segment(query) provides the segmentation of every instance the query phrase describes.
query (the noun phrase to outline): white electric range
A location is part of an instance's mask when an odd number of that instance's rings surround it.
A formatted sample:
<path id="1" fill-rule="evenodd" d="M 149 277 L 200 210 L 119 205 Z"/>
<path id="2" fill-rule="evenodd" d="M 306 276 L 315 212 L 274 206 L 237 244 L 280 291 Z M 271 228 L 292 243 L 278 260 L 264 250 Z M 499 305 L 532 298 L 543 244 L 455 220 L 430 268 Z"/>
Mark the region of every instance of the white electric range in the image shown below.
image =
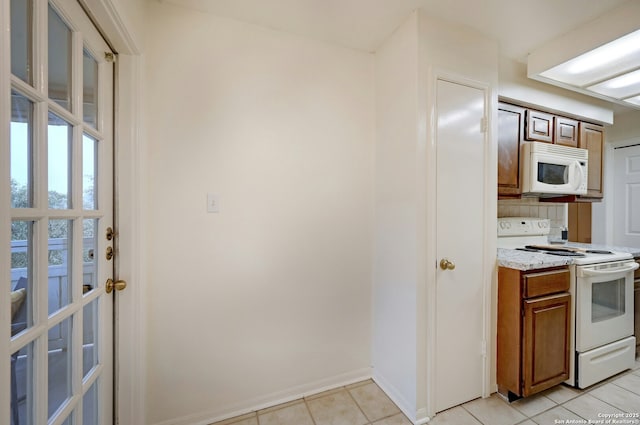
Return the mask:
<path id="1" fill-rule="evenodd" d="M 571 273 L 570 292 L 572 301 L 570 351 L 576 354 L 570 357 L 570 376 L 566 383 L 579 388 L 585 388 L 634 366 L 635 354 L 633 287 L 633 271 L 639 267 L 629 253 L 590 249 L 580 245 L 549 243 L 550 220 L 546 219 L 525 217 L 506 217 L 498 219 L 498 247 L 571 258 L 570 269 Z"/>

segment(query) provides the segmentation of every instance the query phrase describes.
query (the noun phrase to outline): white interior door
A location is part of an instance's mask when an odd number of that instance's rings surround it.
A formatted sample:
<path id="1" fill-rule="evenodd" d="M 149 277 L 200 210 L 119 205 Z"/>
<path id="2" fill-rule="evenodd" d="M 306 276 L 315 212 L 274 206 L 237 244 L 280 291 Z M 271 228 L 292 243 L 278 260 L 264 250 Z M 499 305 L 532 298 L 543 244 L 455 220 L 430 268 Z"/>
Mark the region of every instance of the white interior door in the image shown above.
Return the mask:
<path id="1" fill-rule="evenodd" d="M 481 396 L 483 387 L 483 316 L 483 256 L 485 220 L 484 211 L 485 151 L 485 133 L 482 128 L 486 107 L 484 90 L 446 81 L 438 80 L 437 85 L 437 219 L 436 328 L 436 370 L 435 403 L 437 412 Z M 441 260 L 450 262 L 449 268 L 443 261 L 444 269 L 440 267 Z"/>
<path id="2" fill-rule="evenodd" d="M 614 222 L 613 226 L 614 244 L 622 246 L 640 246 L 640 145 L 617 148 L 614 151 L 614 204 L 613 208 Z"/>
<path id="3" fill-rule="evenodd" d="M 0 0 L 1 10 L 10 12 L 8 17 L 3 16 L 3 28 L 11 28 L 1 41 L 12 49 L 2 49 L 3 61 L 11 64 L 0 74 L 1 93 L 10 93 L 10 100 L 2 103 L 2 152 L 10 160 L 0 162 L 0 175 L 11 178 L 1 184 L 11 188 L 10 198 L 5 196 L 0 211 L 10 219 L 10 233 L 2 228 L 0 266 L 5 284 L 0 287 L 1 300 L 12 299 L 11 315 L 0 315 L 1 327 L 12 330 L 10 335 L 0 333 L 5 338 L 0 379 L 4 396 L 0 398 L 0 423 L 12 425 L 43 424 L 59 425 L 112 424 L 113 354 L 113 301 L 105 292 L 105 281 L 113 275 L 113 260 L 104 255 L 112 243 L 105 237 L 107 228 L 113 226 L 113 66 L 109 59 L 110 50 L 76 0 Z"/>

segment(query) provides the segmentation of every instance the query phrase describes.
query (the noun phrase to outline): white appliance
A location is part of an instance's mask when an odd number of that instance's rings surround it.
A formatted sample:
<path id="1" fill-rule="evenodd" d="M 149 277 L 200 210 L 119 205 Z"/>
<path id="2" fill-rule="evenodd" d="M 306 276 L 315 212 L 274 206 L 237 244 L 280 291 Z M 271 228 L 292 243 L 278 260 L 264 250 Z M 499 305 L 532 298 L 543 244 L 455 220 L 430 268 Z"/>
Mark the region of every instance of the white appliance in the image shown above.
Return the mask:
<path id="1" fill-rule="evenodd" d="M 523 195 L 536 196 L 578 195 L 587 193 L 588 151 L 584 149 L 576 148 L 541 142 L 526 142 L 522 144 L 523 178 Z"/>
<path id="2" fill-rule="evenodd" d="M 635 358 L 634 315 L 634 272 L 639 266 L 633 259 L 593 264 L 580 259 L 579 264 L 575 265 L 572 271 L 572 284 L 576 286 L 572 292 L 575 296 L 572 302 L 575 307 L 575 348 L 576 354 L 575 375 L 570 377 L 568 383 L 579 388 L 586 388 L 600 381 L 634 366 Z"/>
<path id="3" fill-rule="evenodd" d="M 498 247 L 528 251 L 552 255 L 570 256 L 573 263 L 570 267 L 571 279 L 569 291 L 571 295 L 571 328 L 573 333 L 570 338 L 570 350 L 575 354 L 570 357 L 570 375 L 566 383 L 579 388 L 585 388 L 634 366 L 635 359 L 634 312 L 633 296 L 634 284 L 633 272 L 639 267 L 629 253 L 610 251 L 572 248 L 571 244 L 554 246 L 548 243 L 550 224 L 548 219 L 520 217 L 498 218 Z"/>

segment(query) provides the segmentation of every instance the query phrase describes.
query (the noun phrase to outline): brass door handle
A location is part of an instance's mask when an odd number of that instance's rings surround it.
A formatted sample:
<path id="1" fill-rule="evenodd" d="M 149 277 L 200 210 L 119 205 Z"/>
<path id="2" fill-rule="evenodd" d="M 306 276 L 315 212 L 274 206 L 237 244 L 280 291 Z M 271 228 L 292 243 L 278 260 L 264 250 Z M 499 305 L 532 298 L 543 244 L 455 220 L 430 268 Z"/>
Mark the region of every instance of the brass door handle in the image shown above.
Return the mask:
<path id="1" fill-rule="evenodd" d="M 122 280 L 118 280 L 114 282 L 111 278 L 107 279 L 105 290 L 106 289 L 107 294 L 111 293 L 114 289 L 118 291 L 121 291 L 126 288 L 127 284 L 126 281 Z"/>
<path id="2" fill-rule="evenodd" d="M 441 260 L 439 264 L 441 269 L 444 270 L 454 270 L 455 268 L 455 263 L 445 258 L 441 259 Z"/>

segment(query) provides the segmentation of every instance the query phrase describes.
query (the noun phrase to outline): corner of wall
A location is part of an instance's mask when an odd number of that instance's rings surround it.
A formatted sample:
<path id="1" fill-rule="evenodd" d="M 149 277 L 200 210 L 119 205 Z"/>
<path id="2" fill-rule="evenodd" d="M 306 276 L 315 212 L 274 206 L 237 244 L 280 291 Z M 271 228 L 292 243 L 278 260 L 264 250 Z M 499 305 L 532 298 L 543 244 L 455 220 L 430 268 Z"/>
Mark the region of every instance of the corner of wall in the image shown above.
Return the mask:
<path id="1" fill-rule="evenodd" d="M 417 217 L 418 211 L 416 158 L 418 141 L 416 115 L 416 104 L 418 100 L 418 53 L 417 15 L 414 11 L 377 50 L 375 63 L 376 121 L 375 199 L 373 281 L 372 358 L 374 373 L 383 388 L 410 417 L 415 408 L 417 318 L 416 299 L 417 238 Z"/>

